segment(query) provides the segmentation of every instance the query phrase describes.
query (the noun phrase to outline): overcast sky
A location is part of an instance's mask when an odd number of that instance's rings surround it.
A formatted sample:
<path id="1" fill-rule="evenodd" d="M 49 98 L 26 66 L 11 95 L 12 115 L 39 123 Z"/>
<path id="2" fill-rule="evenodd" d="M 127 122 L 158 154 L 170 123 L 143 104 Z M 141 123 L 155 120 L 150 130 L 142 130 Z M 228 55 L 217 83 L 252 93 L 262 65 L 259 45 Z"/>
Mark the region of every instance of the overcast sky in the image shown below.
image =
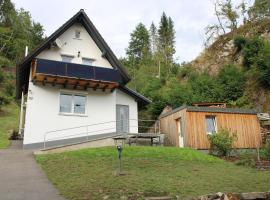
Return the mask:
<path id="1" fill-rule="evenodd" d="M 22 7 L 26 10 L 30 12 L 34 20 L 41 23 L 44 27 L 47 37 L 52 33 L 82 8 L 83 8 L 91 20 L 109 45 L 118 57 L 125 56 L 125 49 L 128 45 L 130 34 L 140 21 L 149 27 L 153 20 L 157 26 L 163 11 L 174 20 L 176 35 L 176 53 L 175 57 L 177 62 L 190 61 L 196 57 L 203 50 L 204 36 L 204 29 L 207 25 L 216 21 L 213 8 L 213 0 L 126 0 L 77 0 L 73 1 L 63 0 L 13 0 L 17 9 Z M 242 0 L 235 0 L 236 3 Z M 250 2 L 253 0 L 247 0 Z"/>

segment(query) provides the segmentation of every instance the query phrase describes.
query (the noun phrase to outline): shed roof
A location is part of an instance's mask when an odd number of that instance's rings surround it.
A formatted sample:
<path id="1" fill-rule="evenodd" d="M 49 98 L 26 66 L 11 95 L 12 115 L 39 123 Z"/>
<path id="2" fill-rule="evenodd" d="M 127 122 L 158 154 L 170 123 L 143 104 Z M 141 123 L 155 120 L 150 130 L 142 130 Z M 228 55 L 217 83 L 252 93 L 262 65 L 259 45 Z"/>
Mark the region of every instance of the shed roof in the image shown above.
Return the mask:
<path id="1" fill-rule="evenodd" d="M 170 115 L 182 110 L 186 109 L 186 111 L 197 112 L 206 112 L 219 113 L 223 113 L 240 114 L 248 114 L 257 115 L 258 111 L 254 109 L 250 109 L 232 108 L 228 108 L 210 107 L 206 107 L 190 106 L 184 105 L 182 106 L 177 108 L 172 110 L 172 111 L 165 113 L 158 118 L 162 118 Z"/>

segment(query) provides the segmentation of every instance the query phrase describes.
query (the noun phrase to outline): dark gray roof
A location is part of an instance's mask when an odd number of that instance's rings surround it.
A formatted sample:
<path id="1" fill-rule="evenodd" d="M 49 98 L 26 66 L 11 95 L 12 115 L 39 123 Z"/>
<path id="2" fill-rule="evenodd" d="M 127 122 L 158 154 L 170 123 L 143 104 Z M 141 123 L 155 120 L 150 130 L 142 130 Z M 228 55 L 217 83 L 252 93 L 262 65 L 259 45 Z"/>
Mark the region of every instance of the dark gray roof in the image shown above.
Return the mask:
<path id="1" fill-rule="evenodd" d="M 240 114 L 250 114 L 255 115 L 259 112 L 258 111 L 254 109 L 250 109 L 232 108 L 224 108 L 210 107 L 206 107 L 188 106 L 184 105 L 182 106 L 177 108 L 172 110 L 172 111 L 165 113 L 158 118 L 162 118 L 168 116 L 181 110 L 186 109 L 187 111 L 198 112 L 206 112 L 219 113 L 223 113 Z"/>
<path id="2" fill-rule="evenodd" d="M 118 89 L 127 94 L 133 97 L 138 103 L 139 108 L 140 108 L 147 105 L 148 104 L 152 102 L 152 101 L 142 95 L 135 91 L 125 86 L 119 86 L 119 88 Z"/>
<path id="3" fill-rule="evenodd" d="M 51 35 L 38 47 L 31 53 L 26 57 L 17 65 L 16 78 L 16 95 L 19 99 L 22 91 L 27 92 L 28 88 L 28 84 L 30 71 L 30 67 L 32 59 L 34 58 L 45 49 L 49 47 L 56 39 L 70 27 L 75 23 L 78 22 L 82 24 L 93 39 L 99 48 L 102 52 L 103 56 L 109 61 L 114 68 L 119 70 L 123 78 L 123 84 L 126 84 L 130 79 L 130 78 L 127 72 L 121 64 L 105 41 L 100 34 L 96 28 L 90 20 L 82 8 L 78 13 L 77 13 L 57 30 Z"/>

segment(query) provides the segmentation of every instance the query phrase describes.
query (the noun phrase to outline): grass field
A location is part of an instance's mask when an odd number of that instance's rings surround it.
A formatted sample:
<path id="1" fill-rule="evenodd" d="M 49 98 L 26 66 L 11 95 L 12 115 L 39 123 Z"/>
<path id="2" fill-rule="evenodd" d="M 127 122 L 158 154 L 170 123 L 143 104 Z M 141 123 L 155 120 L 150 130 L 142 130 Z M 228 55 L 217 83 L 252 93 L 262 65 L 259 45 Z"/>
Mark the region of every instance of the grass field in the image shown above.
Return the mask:
<path id="1" fill-rule="evenodd" d="M 117 168 L 117 154 L 115 148 L 111 147 L 87 149 L 77 151 L 46 155 L 40 155 L 35 158 L 45 171 L 50 179 L 64 196 L 68 199 L 76 200 L 91 199 L 102 199 L 106 196 L 110 199 L 119 199 L 122 195 L 130 199 L 140 199 L 144 196 L 169 195 L 180 195 L 181 199 L 185 199 L 199 195 L 220 191 L 227 192 L 269 191 L 270 187 L 270 172 L 257 171 L 256 169 L 241 167 L 207 155 L 194 150 L 165 147 L 126 147 L 123 151 L 123 164 L 126 175 L 116 177 L 115 172 Z"/>
<path id="2" fill-rule="evenodd" d="M 5 148 L 9 146 L 10 142 L 8 139 L 8 131 L 12 129 L 18 129 L 19 117 L 19 107 L 17 104 L 13 103 L 9 104 L 11 105 L 4 106 L 0 112 L 0 149 L 3 148 Z"/>

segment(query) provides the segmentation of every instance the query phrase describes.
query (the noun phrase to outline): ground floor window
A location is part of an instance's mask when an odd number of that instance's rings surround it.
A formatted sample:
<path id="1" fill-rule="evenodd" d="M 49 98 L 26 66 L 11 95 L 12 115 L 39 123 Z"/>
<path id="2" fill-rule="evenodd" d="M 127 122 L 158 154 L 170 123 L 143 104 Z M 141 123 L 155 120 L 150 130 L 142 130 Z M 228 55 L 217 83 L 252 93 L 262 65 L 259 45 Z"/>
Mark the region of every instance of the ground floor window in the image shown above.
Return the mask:
<path id="1" fill-rule="evenodd" d="M 206 116 L 206 130 L 207 134 L 212 134 L 216 133 L 217 129 L 216 128 L 216 120 L 215 116 Z"/>
<path id="2" fill-rule="evenodd" d="M 67 113 L 72 114 L 85 115 L 86 113 L 86 95 L 77 94 L 61 93 L 60 94 L 60 113 Z"/>

